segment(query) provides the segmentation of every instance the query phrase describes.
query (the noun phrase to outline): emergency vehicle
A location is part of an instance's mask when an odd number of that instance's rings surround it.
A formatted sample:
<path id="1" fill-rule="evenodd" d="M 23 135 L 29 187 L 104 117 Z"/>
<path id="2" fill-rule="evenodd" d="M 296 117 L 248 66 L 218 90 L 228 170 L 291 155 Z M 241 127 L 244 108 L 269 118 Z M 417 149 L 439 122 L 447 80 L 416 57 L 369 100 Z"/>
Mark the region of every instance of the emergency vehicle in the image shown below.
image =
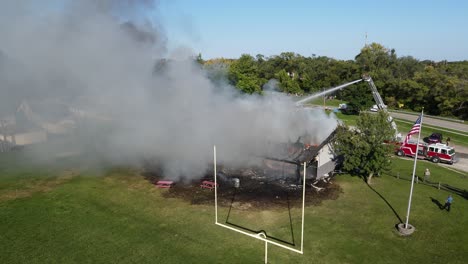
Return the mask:
<path id="1" fill-rule="evenodd" d="M 446 163 L 451 164 L 455 163 L 457 161 L 455 152 L 454 148 L 441 143 L 429 144 L 420 141 L 418 148 L 417 146 L 417 142 L 411 141 L 405 144 L 404 143 L 397 149 L 396 154 L 399 156 L 407 156 L 414 157 L 416 153 L 416 149 L 418 149 L 418 158 L 429 160 L 435 163 L 442 162 Z"/>

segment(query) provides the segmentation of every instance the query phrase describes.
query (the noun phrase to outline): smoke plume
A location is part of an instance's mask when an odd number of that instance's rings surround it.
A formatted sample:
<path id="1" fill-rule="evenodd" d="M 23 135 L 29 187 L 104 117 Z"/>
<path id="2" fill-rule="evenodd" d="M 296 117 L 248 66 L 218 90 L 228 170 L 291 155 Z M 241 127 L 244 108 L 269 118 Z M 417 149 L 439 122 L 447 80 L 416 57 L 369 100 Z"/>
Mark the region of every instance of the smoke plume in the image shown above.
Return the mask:
<path id="1" fill-rule="evenodd" d="M 232 86 L 215 84 L 208 79 L 202 68 L 191 59 L 193 53 L 190 49 L 182 48 L 168 51 L 163 27 L 152 19 L 145 19 L 145 15 L 157 9 L 157 3 L 152 1 L 112 0 L 67 2 L 57 1 L 43 6 L 39 1 L 1 1 L 0 6 L 0 117 L 15 114 L 18 107 L 22 102 L 41 102 L 53 110 L 59 104 L 73 110 L 74 116 L 73 144 L 64 144 L 57 147 L 56 152 L 81 150 L 94 154 L 93 158 L 120 163 L 135 162 L 143 158 L 160 163 L 167 177 L 188 177 L 200 175 L 212 160 L 212 145 L 218 145 L 218 159 L 227 163 L 240 165 L 251 161 L 253 156 L 264 155 L 268 145 L 279 142 L 296 141 L 298 137 L 308 133 L 314 136 L 314 143 L 320 143 L 334 128 L 337 122 L 320 111 L 298 109 L 289 97 L 282 95 L 242 95 Z M 53 120 L 43 111 L 41 121 Z"/>

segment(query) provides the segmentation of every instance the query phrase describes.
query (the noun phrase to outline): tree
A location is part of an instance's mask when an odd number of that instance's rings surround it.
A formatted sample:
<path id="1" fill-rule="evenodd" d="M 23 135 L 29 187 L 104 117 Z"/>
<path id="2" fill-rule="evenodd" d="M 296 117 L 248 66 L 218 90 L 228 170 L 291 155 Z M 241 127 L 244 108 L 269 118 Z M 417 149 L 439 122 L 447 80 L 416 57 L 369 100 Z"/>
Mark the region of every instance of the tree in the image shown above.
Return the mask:
<path id="1" fill-rule="evenodd" d="M 276 74 L 276 77 L 279 81 L 281 90 L 284 92 L 292 94 L 302 94 L 302 90 L 300 89 L 299 85 L 294 78 L 289 76 L 287 72 L 283 69 Z"/>
<path id="2" fill-rule="evenodd" d="M 391 145 L 384 144 L 384 141 L 391 141 L 394 135 L 394 131 L 388 121 L 388 114 L 383 111 L 379 111 L 378 114 L 361 113 L 358 119 L 356 127 L 351 129 L 344 125 L 338 128 L 335 139 L 333 143 L 333 149 L 336 154 L 343 157 L 343 169 L 348 172 L 357 173 L 365 178 L 367 183 L 371 184 L 371 180 L 374 175 L 378 175 L 390 166 L 390 161 L 389 157 L 393 150 Z"/>
<path id="3" fill-rule="evenodd" d="M 348 105 L 352 105 L 354 109 L 359 111 L 362 110 L 367 109 L 375 103 L 372 93 L 367 83 L 360 83 L 349 87 L 340 91 L 341 98 L 348 101 Z"/>
<path id="4" fill-rule="evenodd" d="M 202 57 L 202 55 L 203 54 L 199 53 L 196 58 L 195 60 L 198 64 L 203 65 L 205 62 Z"/>
<path id="5" fill-rule="evenodd" d="M 404 79 L 411 79 L 414 75 L 416 72 L 421 71 L 424 69 L 424 65 L 422 64 L 416 59 L 410 56 L 405 56 L 397 59 L 397 63 L 395 68 L 394 71 L 395 78 Z"/>
<path id="6" fill-rule="evenodd" d="M 439 72 L 437 69 L 432 66 L 427 66 L 424 71 L 415 74 L 414 80 L 423 86 L 430 87 L 424 95 L 425 104 L 424 105 L 428 114 L 438 115 L 442 114 L 446 116 L 452 115 L 452 111 L 466 99 L 463 95 L 463 91 L 462 82 L 455 76 L 448 76 Z"/>
<path id="7" fill-rule="evenodd" d="M 376 43 L 371 43 L 373 44 L 367 45 L 361 49 L 361 52 L 355 58 L 356 62 L 360 65 L 362 70 L 370 75 L 374 71 L 378 69 L 387 68 L 391 66 L 396 62 L 396 54 L 394 49 L 390 50 L 386 48 L 380 44 Z"/>
<path id="8" fill-rule="evenodd" d="M 261 87 L 267 81 L 259 77 L 258 65 L 254 58 L 250 55 L 244 53 L 239 59 L 231 63 L 229 69 L 228 73 L 228 77 L 232 84 L 234 85 L 242 91 L 249 94 L 256 93 L 261 93 Z"/>
<path id="9" fill-rule="evenodd" d="M 444 61 L 436 62 L 428 60 L 420 61 L 410 56 L 397 57 L 395 50 L 384 46 L 378 43 L 374 43 L 364 46 L 354 60 L 343 61 L 324 56 L 318 56 L 314 54 L 309 58 L 293 52 L 284 52 L 280 54 L 267 57 L 259 53 L 255 57 L 245 54 L 238 59 L 229 59 L 203 60 L 200 55 L 197 60 L 203 63 L 204 69 L 210 69 L 209 65 L 221 60 L 224 67 L 210 75 L 210 79 L 217 80 L 222 83 L 226 71 L 230 82 L 245 93 L 261 93 L 263 84 L 272 78 L 277 79 L 283 92 L 295 94 L 314 93 L 354 80 L 361 78 L 362 74 L 368 74 L 373 78 L 375 85 L 384 101 L 390 108 L 395 107 L 409 109 L 420 112 L 423 106 L 428 114 L 462 118 L 466 120 L 468 116 L 468 61 L 450 62 Z M 362 82 L 336 92 L 338 99 L 344 100 L 356 110 L 366 109 L 375 103 L 368 85 Z"/>

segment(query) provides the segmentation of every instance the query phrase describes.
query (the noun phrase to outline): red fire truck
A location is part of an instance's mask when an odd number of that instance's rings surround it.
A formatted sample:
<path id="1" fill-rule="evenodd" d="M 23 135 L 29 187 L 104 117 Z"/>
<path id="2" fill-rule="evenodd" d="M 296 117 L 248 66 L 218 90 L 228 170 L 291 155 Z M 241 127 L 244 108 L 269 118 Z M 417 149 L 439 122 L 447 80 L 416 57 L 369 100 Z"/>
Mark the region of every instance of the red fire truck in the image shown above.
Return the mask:
<path id="1" fill-rule="evenodd" d="M 417 148 L 417 143 L 410 141 L 407 143 L 402 145 L 397 149 L 396 154 L 399 156 L 407 156 L 414 157 L 416 153 L 416 148 L 418 151 L 418 158 L 425 159 L 429 160 L 435 163 L 442 162 L 452 164 L 457 161 L 454 148 L 441 143 L 429 144 L 422 142 L 419 143 L 419 147 Z"/>

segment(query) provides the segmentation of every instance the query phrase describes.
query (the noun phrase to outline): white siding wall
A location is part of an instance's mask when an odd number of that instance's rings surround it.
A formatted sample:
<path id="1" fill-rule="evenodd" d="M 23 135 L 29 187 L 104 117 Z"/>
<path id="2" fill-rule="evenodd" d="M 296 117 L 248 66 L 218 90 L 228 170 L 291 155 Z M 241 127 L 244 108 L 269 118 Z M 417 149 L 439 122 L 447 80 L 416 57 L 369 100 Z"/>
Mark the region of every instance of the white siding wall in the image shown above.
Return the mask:
<path id="1" fill-rule="evenodd" d="M 26 133 L 18 134 L 15 135 L 16 145 L 22 146 L 36 143 L 45 142 L 47 139 L 47 133 L 44 131 L 33 131 L 35 132 L 30 132 Z"/>
<path id="2" fill-rule="evenodd" d="M 317 179 L 320 179 L 324 177 L 324 175 L 334 170 L 336 165 L 336 162 L 332 160 L 334 160 L 334 155 L 331 150 L 331 149 L 328 143 L 320 150 L 319 151 L 317 157 L 318 162 L 317 169 Z"/>

